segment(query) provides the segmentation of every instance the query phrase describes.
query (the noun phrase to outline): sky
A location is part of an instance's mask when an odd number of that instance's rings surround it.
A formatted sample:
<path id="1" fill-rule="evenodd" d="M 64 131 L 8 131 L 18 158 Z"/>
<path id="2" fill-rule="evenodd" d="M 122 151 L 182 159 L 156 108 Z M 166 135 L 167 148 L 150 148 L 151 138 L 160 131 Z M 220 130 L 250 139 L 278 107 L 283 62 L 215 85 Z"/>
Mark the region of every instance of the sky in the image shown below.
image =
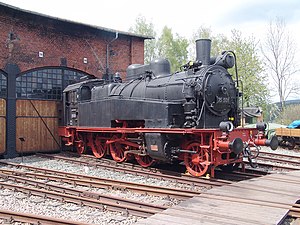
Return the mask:
<path id="1" fill-rule="evenodd" d="M 231 29 L 238 29 L 246 34 L 261 37 L 262 32 L 265 28 L 270 20 L 276 17 L 283 18 L 290 29 L 298 30 L 300 23 L 300 0 L 232 0 L 228 1 L 220 0 L 206 0 L 172 1 L 153 0 L 149 1 L 137 0 L 83 0 L 38 0 L 0 0 L 1 2 L 15 6 L 24 9 L 41 13 L 52 16 L 70 20 L 109 28 L 123 31 L 127 31 L 135 23 L 135 19 L 140 15 L 144 16 L 148 21 L 153 23 L 159 33 L 165 25 L 171 28 L 173 32 L 188 38 L 202 25 L 209 27 L 216 33 L 230 34 Z"/>
<path id="2" fill-rule="evenodd" d="M 174 34 L 176 33 L 181 36 L 190 39 L 200 26 L 210 27 L 214 34 L 223 34 L 230 37 L 231 30 L 236 29 L 240 30 L 244 37 L 254 36 L 258 43 L 262 43 L 265 37 L 268 24 L 277 17 L 282 19 L 286 22 L 287 28 L 291 36 L 295 41 L 297 49 L 296 59 L 300 62 L 300 0 L 232 0 L 228 1 L 222 0 L 203 0 L 173 1 L 153 0 L 149 1 L 137 0 L 71 0 L 0 0 L 1 2 L 24 9 L 68 20 L 99 26 L 122 31 L 128 31 L 130 27 L 134 25 L 137 17 L 141 15 L 145 17 L 148 22 L 152 22 L 158 34 L 159 34 L 164 26 L 171 28 Z M 298 75 L 300 79 L 300 71 Z"/>

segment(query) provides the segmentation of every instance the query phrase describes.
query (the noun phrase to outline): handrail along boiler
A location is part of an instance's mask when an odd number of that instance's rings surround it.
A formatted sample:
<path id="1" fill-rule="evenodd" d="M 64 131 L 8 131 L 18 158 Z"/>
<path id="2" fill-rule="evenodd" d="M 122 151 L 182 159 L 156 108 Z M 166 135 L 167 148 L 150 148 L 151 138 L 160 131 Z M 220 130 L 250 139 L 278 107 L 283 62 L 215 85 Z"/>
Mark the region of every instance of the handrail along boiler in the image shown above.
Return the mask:
<path id="1" fill-rule="evenodd" d="M 145 167 L 150 166 L 155 162 L 174 163 L 179 163 L 183 161 L 188 172 L 195 176 L 201 176 L 209 172 L 214 177 L 214 169 L 218 166 L 232 167 L 242 162 L 244 156 L 253 157 L 250 150 L 261 145 L 269 146 L 275 150 L 279 144 L 275 136 L 269 141 L 264 134 L 265 125 L 261 124 L 256 128 L 238 128 L 240 120 L 239 98 L 241 94 L 238 88 L 238 75 L 235 81 L 227 69 L 235 67 L 235 54 L 230 51 L 226 51 L 216 57 L 210 57 L 211 40 L 199 38 L 196 42 L 196 60 L 183 65 L 181 71 L 171 74 L 169 61 L 165 59 L 157 59 L 146 65 L 132 64 L 127 69 L 126 81 L 122 82 L 118 75 L 109 80 L 97 79 L 85 80 L 68 86 L 63 93 L 64 115 L 64 126 L 59 128 L 59 133 L 66 146 L 74 146 L 80 154 L 89 148 L 98 159 L 109 153 L 115 161 L 120 162 L 135 158 L 139 164 Z"/>

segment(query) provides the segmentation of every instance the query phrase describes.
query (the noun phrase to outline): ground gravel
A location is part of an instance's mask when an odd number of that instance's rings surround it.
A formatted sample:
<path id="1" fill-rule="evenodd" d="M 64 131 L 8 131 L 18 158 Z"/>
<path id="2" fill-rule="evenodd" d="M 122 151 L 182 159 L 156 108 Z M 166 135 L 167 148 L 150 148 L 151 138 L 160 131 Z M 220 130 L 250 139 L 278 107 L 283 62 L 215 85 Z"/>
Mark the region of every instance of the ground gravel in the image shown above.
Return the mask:
<path id="1" fill-rule="evenodd" d="M 37 167 L 73 173 L 98 177 L 116 180 L 133 182 L 136 183 L 146 184 L 173 188 L 177 188 L 191 190 L 197 190 L 199 191 L 204 190 L 207 188 L 197 187 L 193 186 L 174 182 L 166 180 L 160 179 L 151 178 L 139 175 L 123 173 L 124 172 L 118 172 L 110 170 L 105 170 L 99 167 L 81 165 L 67 162 L 63 160 L 52 159 L 48 159 L 44 157 L 39 157 L 34 155 L 32 156 L 28 156 L 24 157 L 22 163 L 22 158 L 19 157 L 12 159 L 6 161 Z"/>
<path id="2" fill-rule="evenodd" d="M 121 213 L 108 211 L 85 206 L 75 205 L 77 204 L 67 203 L 26 194 L 18 191 L 14 191 L 2 188 L 0 191 L 0 209 L 16 211 L 37 214 L 58 218 L 60 218 L 94 224 L 115 224 L 126 225 L 133 224 L 143 218 L 125 215 Z M 34 156 L 19 157 L 12 159 L 0 160 L 38 167 L 86 175 L 125 181 L 161 186 L 185 189 L 205 191 L 206 188 L 193 187 L 193 186 L 176 183 L 169 181 L 130 174 L 105 170 L 91 166 L 92 167 L 67 162 L 62 160 L 50 159 L 32 155 Z M 158 205 L 171 206 L 178 204 L 180 201 L 172 198 L 135 193 L 128 190 L 120 190 L 112 188 L 103 189 L 80 186 L 75 186 L 68 184 L 59 183 L 50 181 L 50 184 L 57 184 L 72 188 L 108 195 L 111 195 L 134 200 Z M 300 156 L 300 150 L 289 150 L 281 148 L 278 148 L 275 152 L 284 154 Z M 266 147 L 262 147 L 263 151 L 273 152 L 273 151 Z M 0 219 L 0 224 L 6 223 L 8 222 Z M 14 167 L 12 169 L 26 171 L 26 169 L 18 169 Z M 23 224 L 21 223 L 13 223 L 16 224 Z"/>
<path id="3" fill-rule="evenodd" d="M 58 218 L 60 218 L 94 224 L 132 224 L 141 219 L 141 218 L 133 216 L 128 216 L 121 213 L 108 211 L 85 206 L 81 206 L 69 203 L 64 203 L 59 201 L 33 196 L 29 196 L 21 192 L 4 189 L 0 189 L 0 208 L 8 210 L 17 211 L 36 214 Z M 171 187 L 184 189 L 197 190 L 202 188 L 181 184 L 168 181 L 129 174 L 105 170 L 95 167 L 90 167 L 82 165 L 70 163 L 62 160 L 50 159 L 33 155 L 31 156 L 19 157 L 12 159 L 0 160 L 20 164 L 43 168 L 68 172 L 117 180 L 127 181 L 158 186 Z M 121 190 L 113 188 L 106 188 L 106 189 L 87 187 L 78 185 L 74 186 L 69 184 L 60 183 L 51 181 L 39 180 L 49 183 L 76 189 L 93 192 L 106 195 L 110 195 L 147 203 L 158 205 L 168 206 L 167 207 L 179 204 L 179 200 L 167 197 L 150 195 L 137 193 L 127 190 Z M 9 169 L 27 171 L 26 169 L 7 166 Z M 6 181 L 7 182 L 16 184 L 16 182 Z"/>
<path id="4" fill-rule="evenodd" d="M 278 154 L 282 154 L 290 156 L 290 157 L 287 158 L 296 162 L 297 162 L 297 159 L 292 159 L 294 155 L 295 156 L 300 157 L 300 149 L 295 148 L 294 150 L 288 150 L 287 148 L 279 147 L 275 150 L 270 149 L 269 147 L 261 146 L 261 151 L 266 152 L 274 153 Z M 300 170 L 300 168 L 299 164 L 296 164 L 283 162 L 272 160 L 262 159 L 256 158 L 258 159 L 253 160 L 253 162 L 261 162 L 266 163 L 273 164 L 277 166 L 286 166 L 295 168 Z M 289 171 L 289 170 L 281 168 L 266 166 L 260 166 L 254 169 L 256 169 L 261 170 L 272 173 L 279 173 Z M 271 158 L 277 159 L 275 158 L 282 159 L 287 159 L 286 157 L 275 156 Z M 250 167 L 251 166 L 246 166 L 246 168 Z"/>
<path id="5" fill-rule="evenodd" d="M 292 156 L 300 156 L 300 149 L 298 148 L 296 148 L 292 150 L 286 149 L 288 148 L 279 147 L 275 150 L 270 149 L 269 147 L 263 146 L 261 147 L 262 151 L 271 152 L 281 154 L 286 154 Z"/>
<path id="6" fill-rule="evenodd" d="M 6 189 L 1 189 L 0 194 L 1 197 L 0 202 L 0 208 L 7 210 L 41 215 L 46 216 L 58 218 L 63 218 L 68 220 L 79 221 L 94 224 L 130 224 L 134 223 L 139 219 L 138 217 L 122 215 L 122 213 L 104 211 L 97 209 L 85 206 L 79 206 L 75 204 L 69 203 L 65 203 L 40 197 L 34 196 L 29 196 L 21 192 L 8 190 Z"/>

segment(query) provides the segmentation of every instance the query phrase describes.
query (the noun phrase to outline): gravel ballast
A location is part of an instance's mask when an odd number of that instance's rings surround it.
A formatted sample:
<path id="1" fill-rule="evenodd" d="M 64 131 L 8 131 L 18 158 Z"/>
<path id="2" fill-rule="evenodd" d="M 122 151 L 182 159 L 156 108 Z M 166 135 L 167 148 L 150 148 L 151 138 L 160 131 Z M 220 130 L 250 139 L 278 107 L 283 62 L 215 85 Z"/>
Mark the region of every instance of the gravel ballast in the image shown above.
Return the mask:
<path id="1" fill-rule="evenodd" d="M 108 211 L 104 208 L 100 209 L 63 202 L 35 196 L 22 193 L 16 190 L 14 191 L 2 188 L 0 190 L 0 209 L 15 211 L 26 213 L 36 214 L 80 222 L 95 224 L 133 224 L 143 218 L 134 216 L 130 216 L 117 212 Z M 37 167 L 61 171 L 117 180 L 126 181 L 144 184 L 184 189 L 190 190 L 203 191 L 208 189 L 204 187 L 202 188 L 178 183 L 161 179 L 150 178 L 142 176 L 107 170 L 99 168 L 70 163 L 62 160 L 50 159 L 33 155 L 24 157 L 19 157 L 12 159 L 0 160 L 10 162 Z M 111 188 L 104 189 L 81 186 L 79 185 L 75 186 L 68 184 L 39 180 L 51 184 L 61 185 L 79 190 L 89 191 L 101 194 L 110 195 L 152 204 L 166 206 L 172 206 L 181 202 L 179 200 L 166 197 L 135 193 L 128 190 L 122 190 Z M 292 151 L 279 148 L 276 153 L 288 154 L 292 156 L 300 156 L 300 150 L 294 150 Z M 18 169 L 14 167 L 9 167 L 2 166 L 2 168 L 25 171 L 27 169 Z M 262 151 L 273 151 L 263 147 Z M 16 182 L 8 181 L 11 183 L 17 184 Z M 5 181 L 3 178 L 1 181 Z"/>
<path id="2" fill-rule="evenodd" d="M 6 189 L 0 189 L 0 209 L 36 214 L 69 220 L 81 221 L 82 222 L 94 224 L 132 224 L 141 219 L 143 219 L 135 216 L 128 216 L 121 213 L 108 211 L 95 208 L 68 203 L 64 203 L 59 201 L 43 198 L 31 195 L 31 196 L 18 191 L 13 191 Z M 13 159 L 1 160 L 2 161 L 17 163 L 17 164 L 49 169 L 85 175 L 111 179 L 158 186 L 195 190 L 199 190 L 200 188 L 164 180 L 151 178 L 147 178 L 143 176 L 139 176 L 106 170 L 99 168 L 70 163 L 62 160 L 50 159 L 33 155 L 32 156 L 18 157 Z M 128 190 L 121 190 L 113 188 L 107 188 L 103 189 L 99 188 L 87 187 L 78 185 L 74 186 L 69 184 L 43 180 L 40 179 L 40 181 L 85 191 L 114 196 L 157 205 L 167 206 L 167 207 L 178 204 L 180 200 L 168 197 L 136 193 Z M 7 166 L 8 167 L 2 166 L 2 168 L 6 168 L 12 170 L 27 171 L 26 169 Z M 9 181 L 9 183 L 23 185 L 18 183 Z M 207 189 L 203 187 L 203 190 Z"/>

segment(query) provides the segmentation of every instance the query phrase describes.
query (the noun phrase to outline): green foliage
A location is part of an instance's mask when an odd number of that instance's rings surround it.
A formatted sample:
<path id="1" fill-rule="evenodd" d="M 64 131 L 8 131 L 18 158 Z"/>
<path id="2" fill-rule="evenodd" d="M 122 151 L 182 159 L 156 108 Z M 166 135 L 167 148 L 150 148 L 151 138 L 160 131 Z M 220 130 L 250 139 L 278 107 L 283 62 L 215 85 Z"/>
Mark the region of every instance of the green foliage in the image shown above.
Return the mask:
<path id="1" fill-rule="evenodd" d="M 162 57 L 166 58 L 170 61 L 171 67 L 171 71 L 174 72 L 179 69 L 182 65 L 186 63 L 188 58 L 188 51 L 187 49 L 189 44 L 187 39 L 181 37 L 177 34 L 176 33 L 176 37 L 174 37 L 171 29 L 167 27 L 164 27 L 162 33 L 162 34 L 158 41 L 158 55 Z"/>
<path id="2" fill-rule="evenodd" d="M 244 107 L 252 106 L 259 106 L 265 111 L 267 107 L 267 103 L 269 99 L 269 92 L 266 85 L 266 77 L 263 73 L 263 65 L 257 54 L 257 47 L 254 38 L 243 38 L 241 32 L 236 30 L 232 30 L 232 35 L 230 39 L 225 36 L 221 34 L 213 35 L 211 29 L 201 26 L 193 36 L 191 40 L 192 48 L 195 49 L 195 41 L 200 38 L 208 38 L 212 40 L 211 55 L 215 56 L 219 55 L 222 51 L 227 50 L 231 50 L 235 52 L 237 59 L 238 74 L 240 82 L 240 89 L 243 93 Z M 230 69 L 230 73 L 235 75 L 234 69 Z M 195 50 L 190 52 L 195 56 Z"/>
<path id="3" fill-rule="evenodd" d="M 220 54 L 223 50 L 227 49 L 227 48 L 229 41 L 227 37 L 222 34 L 214 35 L 213 34 L 211 29 L 203 26 L 201 26 L 193 35 L 190 41 L 190 45 L 189 56 L 190 59 L 195 60 L 196 56 L 196 45 L 195 43 L 197 39 L 210 39 L 212 40 L 211 53 L 212 56 L 216 56 Z"/>
<path id="4" fill-rule="evenodd" d="M 147 22 L 145 18 L 145 17 L 141 16 L 141 15 L 136 18 L 136 22 L 134 26 L 132 27 L 130 27 L 129 32 L 135 33 L 141 35 L 145 35 L 151 37 L 153 37 L 153 39 L 148 40 L 150 39 L 145 40 L 144 55 L 144 61 L 146 64 L 151 62 L 152 60 L 156 58 L 156 40 L 154 39 L 156 36 L 156 34 L 153 23 L 151 22 Z"/>
<path id="5" fill-rule="evenodd" d="M 263 65 L 257 54 L 257 48 L 255 40 L 253 37 L 247 38 L 243 38 L 241 32 L 236 30 L 232 30 L 232 37 L 228 38 L 222 34 L 214 35 L 211 29 L 203 26 L 198 29 L 193 35 L 190 42 L 177 34 L 173 34 L 171 29 L 165 26 L 162 31 L 161 35 L 156 42 L 152 40 L 151 44 L 145 42 L 145 63 L 148 63 L 157 56 L 167 58 L 171 64 L 171 71 L 174 72 L 179 69 L 181 65 L 185 64 L 189 59 L 191 60 L 195 59 L 195 41 L 200 38 L 208 38 L 212 40 L 211 56 L 216 56 L 225 50 L 230 50 L 234 51 L 237 57 L 238 74 L 243 88 L 239 88 L 243 91 L 244 106 L 260 106 L 264 111 L 267 110 L 267 103 L 270 97 L 266 84 L 266 77 L 263 73 Z M 153 24 L 148 22 L 142 17 L 138 17 L 136 21 L 136 25 L 129 31 L 145 35 L 156 36 Z M 191 46 L 190 51 L 190 56 L 188 59 L 188 47 Z M 230 69 L 230 73 L 235 75 L 234 69 Z"/>
<path id="6" fill-rule="evenodd" d="M 263 112 L 264 121 L 271 122 L 276 122 L 275 120 L 277 119 L 280 113 L 279 107 L 275 104 L 269 103 L 270 104 L 266 104 Z"/>
<path id="7" fill-rule="evenodd" d="M 188 53 L 187 49 L 189 44 L 187 39 L 181 37 L 176 33 L 174 38 L 174 36 L 171 29 L 167 27 L 164 28 L 160 37 L 158 39 L 154 27 L 153 23 L 149 22 L 142 16 L 138 16 L 135 25 L 130 28 L 129 31 L 138 34 L 154 37 L 158 40 L 153 39 L 149 40 L 145 40 L 144 56 L 144 60 L 145 64 L 150 63 L 153 59 L 161 57 L 166 58 L 170 61 L 171 65 L 171 71 L 173 72 L 179 69 L 179 67 L 187 62 L 187 58 Z"/>
<path id="8" fill-rule="evenodd" d="M 257 47 L 255 41 L 253 37 L 249 38 L 243 38 L 240 31 L 234 30 L 232 32 L 232 37 L 228 44 L 227 49 L 234 51 L 237 57 L 238 74 L 243 86 L 243 92 L 244 102 L 245 106 L 259 106 L 266 110 L 266 105 L 269 99 L 269 92 L 267 88 L 266 83 L 267 77 L 263 73 L 263 65 L 257 54 Z"/>
<path id="9" fill-rule="evenodd" d="M 276 122 L 284 125 L 288 125 L 295 120 L 300 120 L 300 105 L 289 105 L 291 106 L 286 106 L 284 111 L 280 112 L 279 113 L 275 120 Z"/>

